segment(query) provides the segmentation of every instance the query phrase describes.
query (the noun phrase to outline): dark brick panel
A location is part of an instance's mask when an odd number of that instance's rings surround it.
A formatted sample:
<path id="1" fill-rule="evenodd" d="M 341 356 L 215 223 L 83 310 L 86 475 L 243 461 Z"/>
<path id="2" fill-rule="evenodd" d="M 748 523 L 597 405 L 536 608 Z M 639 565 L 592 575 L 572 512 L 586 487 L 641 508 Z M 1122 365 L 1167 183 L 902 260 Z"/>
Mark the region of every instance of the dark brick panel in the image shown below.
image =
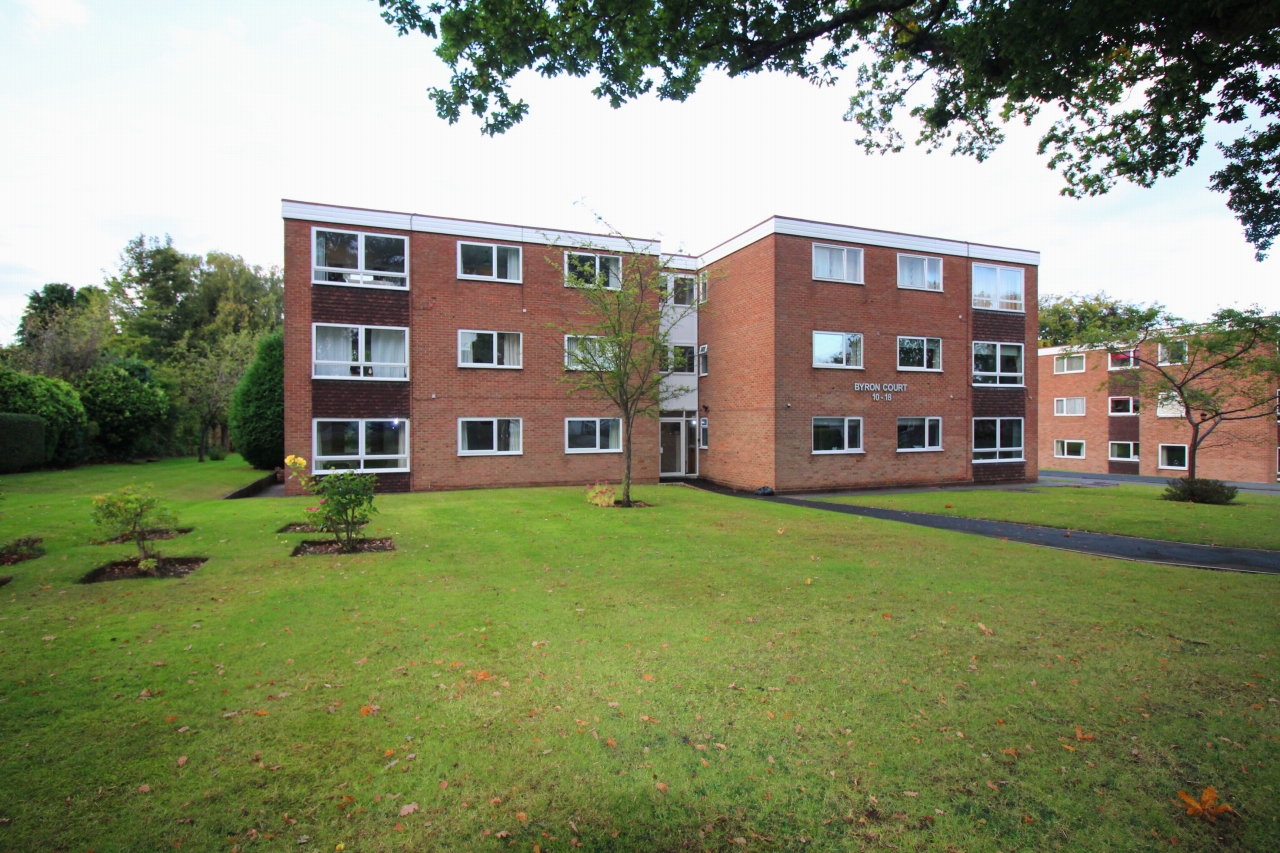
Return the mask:
<path id="1" fill-rule="evenodd" d="M 1021 481 L 1026 480 L 1026 466 L 1024 462 L 1000 462 L 996 463 L 973 464 L 973 482 L 998 482 Z"/>
<path id="2" fill-rule="evenodd" d="M 1018 313 L 975 310 L 973 314 L 973 339 L 1008 342 L 1023 342 L 1025 337 L 1026 315 Z M 1034 353 L 1024 353 L 1024 357 L 1028 355 L 1034 357 Z"/>
<path id="3" fill-rule="evenodd" d="M 1108 371 L 1108 390 L 1109 396 L 1131 396 L 1136 395 L 1139 389 L 1139 378 L 1136 371 L 1121 370 L 1121 371 Z"/>
<path id="4" fill-rule="evenodd" d="M 312 322 L 344 323 L 409 327 L 411 314 L 411 298 L 409 293 L 371 288 L 324 285 L 311 285 Z"/>
<path id="5" fill-rule="evenodd" d="M 397 493 L 408 492 L 412 490 L 411 473 L 407 472 L 375 474 L 377 482 L 375 489 L 377 493 Z"/>
<path id="6" fill-rule="evenodd" d="M 1108 434 L 1110 441 L 1140 441 L 1140 418 L 1133 416 L 1118 416 L 1116 417 L 1109 417 Z"/>
<path id="7" fill-rule="evenodd" d="M 332 418 L 411 417 L 410 383 L 346 380 L 312 380 L 312 418 Z"/>
<path id="8" fill-rule="evenodd" d="M 997 389 L 974 386 L 973 391 L 973 417 L 1025 417 L 1026 408 L 1025 389 Z"/>
<path id="9" fill-rule="evenodd" d="M 1138 475 L 1140 472 L 1140 462 L 1128 462 L 1108 461 L 1108 473 L 1112 474 L 1127 475 Z"/>

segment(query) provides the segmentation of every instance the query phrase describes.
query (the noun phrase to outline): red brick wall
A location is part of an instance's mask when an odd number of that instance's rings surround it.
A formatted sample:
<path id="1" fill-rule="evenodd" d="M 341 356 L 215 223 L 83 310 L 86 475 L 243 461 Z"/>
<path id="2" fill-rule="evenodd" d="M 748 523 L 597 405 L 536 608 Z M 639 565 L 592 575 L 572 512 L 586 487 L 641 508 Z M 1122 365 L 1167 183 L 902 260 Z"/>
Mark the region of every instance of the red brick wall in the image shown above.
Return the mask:
<path id="1" fill-rule="evenodd" d="M 1040 463 L 1042 468 L 1104 474 L 1108 471 L 1107 446 L 1109 439 L 1108 396 L 1109 380 L 1104 353 L 1086 352 L 1084 373 L 1053 374 L 1054 355 L 1042 355 L 1037 358 L 1040 389 L 1040 403 L 1036 408 L 1040 416 L 1039 445 Z M 1066 397 L 1086 397 L 1086 416 L 1054 416 L 1054 399 Z M 1054 458 L 1054 443 L 1057 439 L 1086 441 L 1085 459 Z"/>

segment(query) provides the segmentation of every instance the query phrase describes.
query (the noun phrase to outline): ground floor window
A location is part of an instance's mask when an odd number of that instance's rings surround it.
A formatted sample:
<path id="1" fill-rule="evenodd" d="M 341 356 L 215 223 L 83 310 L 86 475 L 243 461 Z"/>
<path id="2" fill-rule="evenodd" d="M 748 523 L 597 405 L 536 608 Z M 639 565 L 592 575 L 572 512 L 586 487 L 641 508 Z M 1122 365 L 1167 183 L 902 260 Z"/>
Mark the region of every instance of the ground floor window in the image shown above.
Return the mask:
<path id="1" fill-rule="evenodd" d="M 1187 455 L 1187 445 L 1160 444 L 1159 449 L 1159 467 L 1167 469 L 1179 469 L 1184 470 L 1188 468 Z"/>
<path id="2" fill-rule="evenodd" d="M 1085 442 L 1081 440 L 1066 440 L 1060 439 L 1054 441 L 1054 455 L 1058 458 L 1085 458 Z"/>
<path id="3" fill-rule="evenodd" d="M 566 453 L 621 452 L 621 420 L 617 418 L 568 418 L 566 422 Z"/>
<path id="4" fill-rule="evenodd" d="M 700 428 L 699 433 L 700 439 L 699 443 L 700 449 L 709 449 L 709 441 L 708 418 L 700 418 Z"/>
<path id="5" fill-rule="evenodd" d="M 897 452 L 933 451 L 941 450 L 941 417 L 906 417 L 897 419 Z"/>
<path id="6" fill-rule="evenodd" d="M 409 470 L 408 443 L 409 423 L 404 419 L 318 419 L 313 422 L 313 467 L 316 472 L 345 470 L 390 472 Z"/>
<path id="7" fill-rule="evenodd" d="M 1139 442 L 1109 442 L 1109 461 L 1139 461 Z"/>
<path id="8" fill-rule="evenodd" d="M 862 417 L 817 417 L 812 419 L 813 454 L 843 453 L 859 453 L 863 451 L 862 432 Z"/>
<path id="9" fill-rule="evenodd" d="M 458 456 L 520 454 L 522 450 L 521 436 L 522 418 L 463 418 L 458 421 Z"/>
<path id="10" fill-rule="evenodd" d="M 1023 461 L 1023 418 L 974 418 L 973 423 L 973 458 L 975 462 L 1000 461 Z"/>

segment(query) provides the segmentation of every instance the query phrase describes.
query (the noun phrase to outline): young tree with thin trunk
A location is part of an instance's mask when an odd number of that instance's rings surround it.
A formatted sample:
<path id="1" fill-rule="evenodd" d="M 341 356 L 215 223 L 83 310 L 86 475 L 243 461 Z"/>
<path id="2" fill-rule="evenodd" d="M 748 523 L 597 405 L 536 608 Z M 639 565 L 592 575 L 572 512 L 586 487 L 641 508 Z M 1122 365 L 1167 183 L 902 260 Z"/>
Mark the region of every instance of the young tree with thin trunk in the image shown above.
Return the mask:
<path id="1" fill-rule="evenodd" d="M 176 385 L 192 410 L 199 424 L 198 460 L 204 462 L 211 430 L 227 423 L 233 395 L 238 384 L 253 358 L 257 342 L 249 332 L 226 335 L 210 345 L 192 345 L 184 338 L 174 345 L 172 361 L 169 366 Z"/>
<path id="2" fill-rule="evenodd" d="M 658 419 L 663 403 L 691 390 L 663 382 L 670 365 L 670 329 L 693 308 L 668 304 L 668 289 L 673 273 L 660 258 L 627 240 L 628 252 L 620 254 L 589 245 L 566 248 L 563 272 L 566 282 L 580 293 L 585 304 L 576 319 L 555 330 L 566 336 L 565 382 L 571 394 L 584 393 L 611 404 L 619 414 L 622 424 L 623 478 L 619 506 L 632 507 L 631 492 L 634 424 L 641 418 Z"/>

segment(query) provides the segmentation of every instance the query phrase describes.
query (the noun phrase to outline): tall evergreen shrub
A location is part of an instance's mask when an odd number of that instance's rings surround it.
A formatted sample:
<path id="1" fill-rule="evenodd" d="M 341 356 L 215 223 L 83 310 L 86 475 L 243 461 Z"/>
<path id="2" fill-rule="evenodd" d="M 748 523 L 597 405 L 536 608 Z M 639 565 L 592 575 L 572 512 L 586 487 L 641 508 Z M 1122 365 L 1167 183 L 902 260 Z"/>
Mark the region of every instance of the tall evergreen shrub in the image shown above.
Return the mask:
<path id="1" fill-rule="evenodd" d="M 277 332 L 266 336 L 260 342 L 255 360 L 244 374 L 234 393 L 229 420 L 230 435 L 237 451 L 255 468 L 269 470 L 284 465 L 284 354 L 282 333 Z"/>
<path id="2" fill-rule="evenodd" d="M 45 421 L 45 463 L 72 464 L 80 460 L 87 423 L 85 409 L 75 389 L 64 381 L 47 377 L 30 375 L 0 366 L 0 412 L 37 415 Z"/>

